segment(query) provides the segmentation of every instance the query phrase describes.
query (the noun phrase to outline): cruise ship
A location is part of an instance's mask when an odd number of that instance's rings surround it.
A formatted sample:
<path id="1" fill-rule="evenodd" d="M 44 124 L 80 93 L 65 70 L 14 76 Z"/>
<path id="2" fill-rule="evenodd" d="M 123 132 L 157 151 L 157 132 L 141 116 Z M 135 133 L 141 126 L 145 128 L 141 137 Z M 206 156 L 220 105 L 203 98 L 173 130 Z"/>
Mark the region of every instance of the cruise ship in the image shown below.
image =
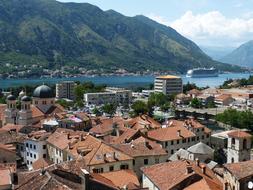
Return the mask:
<path id="1" fill-rule="evenodd" d="M 218 70 L 214 68 L 195 68 L 197 69 L 188 70 L 186 76 L 187 77 L 196 78 L 211 77 L 218 77 Z"/>

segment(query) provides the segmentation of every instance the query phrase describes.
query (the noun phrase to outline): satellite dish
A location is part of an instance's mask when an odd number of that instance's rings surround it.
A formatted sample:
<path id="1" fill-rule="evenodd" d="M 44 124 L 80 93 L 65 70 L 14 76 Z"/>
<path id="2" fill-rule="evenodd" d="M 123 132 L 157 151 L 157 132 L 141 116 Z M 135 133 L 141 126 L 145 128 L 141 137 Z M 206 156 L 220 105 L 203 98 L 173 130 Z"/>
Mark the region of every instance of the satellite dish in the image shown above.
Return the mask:
<path id="1" fill-rule="evenodd" d="M 253 189 L 253 182 L 251 181 L 248 182 L 248 187 L 249 189 Z"/>

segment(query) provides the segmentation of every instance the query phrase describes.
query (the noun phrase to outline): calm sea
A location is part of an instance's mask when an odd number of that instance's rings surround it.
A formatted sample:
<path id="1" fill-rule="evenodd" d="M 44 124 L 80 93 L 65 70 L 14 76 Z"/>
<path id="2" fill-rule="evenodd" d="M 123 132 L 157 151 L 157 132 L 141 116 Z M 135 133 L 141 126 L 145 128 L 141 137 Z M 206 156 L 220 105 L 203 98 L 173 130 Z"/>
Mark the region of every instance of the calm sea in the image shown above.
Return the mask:
<path id="1" fill-rule="evenodd" d="M 23 85 L 39 85 L 44 83 L 47 84 L 54 84 L 60 81 L 70 80 L 83 82 L 86 81 L 91 81 L 96 84 L 105 84 L 109 86 L 127 87 L 134 86 L 144 86 L 154 82 L 154 76 L 96 76 L 94 77 L 87 77 L 65 78 L 59 78 L 37 79 L 14 79 L 0 80 L 0 89 L 2 89 Z M 234 79 L 247 78 L 251 75 L 250 74 L 240 73 L 231 73 L 227 74 L 220 74 L 219 77 L 207 78 L 186 78 L 185 76 L 181 76 L 185 85 L 187 82 L 194 83 L 198 86 L 203 87 L 208 86 L 213 87 L 221 85 L 225 80 L 230 79 Z"/>

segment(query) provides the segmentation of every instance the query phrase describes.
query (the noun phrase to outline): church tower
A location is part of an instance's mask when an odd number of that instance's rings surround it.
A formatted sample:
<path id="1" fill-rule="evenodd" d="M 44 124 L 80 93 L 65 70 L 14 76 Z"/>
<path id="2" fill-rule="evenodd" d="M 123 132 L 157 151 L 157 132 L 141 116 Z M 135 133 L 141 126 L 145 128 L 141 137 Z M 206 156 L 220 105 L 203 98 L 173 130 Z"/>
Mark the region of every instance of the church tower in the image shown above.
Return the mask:
<path id="1" fill-rule="evenodd" d="M 7 102 L 7 107 L 5 111 L 5 123 L 8 124 L 8 123 L 13 124 L 17 124 L 17 113 L 18 111 L 16 105 L 16 97 L 13 95 L 9 95 L 6 100 Z"/>
<path id="2" fill-rule="evenodd" d="M 32 119 L 31 102 L 31 98 L 27 96 L 23 96 L 21 99 L 21 109 L 18 113 L 18 124 L 21 125 L 28 126 L 32 125 Z"/>
<path id="3" fill-rule="evenodd" d="M 242 131 L 241 131 L 237 130 L 239 131 L 234 131 L 230 133 L 228 133 L 228 138 L 227 157 L 227 163 L 236 163 L 238 162 L 250 160 L 251 141 L 251 137 L 252 137 L 249 133 Z"/>

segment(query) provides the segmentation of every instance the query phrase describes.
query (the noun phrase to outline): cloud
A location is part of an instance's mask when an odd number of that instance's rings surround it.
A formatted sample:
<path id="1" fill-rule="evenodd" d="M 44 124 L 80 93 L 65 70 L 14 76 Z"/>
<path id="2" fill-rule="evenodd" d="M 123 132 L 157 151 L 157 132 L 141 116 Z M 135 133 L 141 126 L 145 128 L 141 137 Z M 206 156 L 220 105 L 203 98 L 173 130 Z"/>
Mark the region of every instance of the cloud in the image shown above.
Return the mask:
<path id="1" fill-rule="evenodd" d="M 218 11 L 213 11 L 202 14 L 198 14 L 194 15 L 192 11 L 188 11 L 178 19 L 171 23 L 170 26 L 177 30 L 181 34 L 191 39 L 197 43 L 201 45 L 226 46 L 225 45 L 233 46 L 237 46 L 249 40 L 253 39 L 253 15 L 246 15 L 249 17 L 237 18 L 228 18 L 226 17 Z"/>

